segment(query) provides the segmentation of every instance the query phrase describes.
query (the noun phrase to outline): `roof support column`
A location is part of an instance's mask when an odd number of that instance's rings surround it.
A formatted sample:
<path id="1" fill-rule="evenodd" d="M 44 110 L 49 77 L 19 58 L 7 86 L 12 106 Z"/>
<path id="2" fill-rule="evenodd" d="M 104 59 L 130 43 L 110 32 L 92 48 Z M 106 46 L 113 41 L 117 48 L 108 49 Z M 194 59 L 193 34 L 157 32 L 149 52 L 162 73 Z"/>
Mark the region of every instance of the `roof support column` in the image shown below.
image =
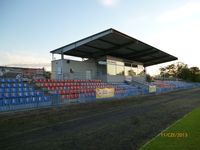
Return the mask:
<path id="1" fill-rule="evenodd" d="M 61 79 L 64 80 L 64 71 L 63 73 L 64 68 L 63 63 L 64 59 L 64 55 L 62 51 L 61 56 Z"/>
<path id="2" fill-rule="evenodd" d="M 52 53 L 52 60 L 54 60 L 54 53 Z"/>
<path id="3" fill-rule="evenodd" d="M 62 61 L 64 58 L 64 54 L 62 52 L 61 57 Z"/>

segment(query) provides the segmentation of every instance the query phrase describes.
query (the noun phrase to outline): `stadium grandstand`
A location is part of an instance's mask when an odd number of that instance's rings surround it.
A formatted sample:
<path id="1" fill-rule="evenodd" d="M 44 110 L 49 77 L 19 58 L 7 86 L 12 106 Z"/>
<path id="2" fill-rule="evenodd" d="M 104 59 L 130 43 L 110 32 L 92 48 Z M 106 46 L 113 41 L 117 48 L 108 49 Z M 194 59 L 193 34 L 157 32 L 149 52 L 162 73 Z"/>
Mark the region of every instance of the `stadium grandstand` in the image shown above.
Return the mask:
<path id="1" fill-rule="evenodd" d="M 197 84 L 180 81 L 158 81 L 151 83 L 146 82 L 146 67 L 170 61 L 177 60 L 177 57 L 171 55 L 145 43 L 129 36 L 114 29 L 109 29 L 104 31 L 51 51 L 52 55 L 58 54 L 62 57 L 56 60 L 52 60 L 51 64 L 52 68 L 52 74 L 51 79 L 37 78 L 30 77 L 29 81 L 21 79 L 11 78 L 4 76 L 0 76 L 0 111 L 5 111 L 25 109 L 29 108 L 47 107 L 69 103 L 83 103 L 97 100 L 121 98 L 123 97 L 166 92 L 179 89 L 190 88 L 200 86 Z M 83 59 L 80 61 L 65 59 L 65 55 L 79 57 Z"/>

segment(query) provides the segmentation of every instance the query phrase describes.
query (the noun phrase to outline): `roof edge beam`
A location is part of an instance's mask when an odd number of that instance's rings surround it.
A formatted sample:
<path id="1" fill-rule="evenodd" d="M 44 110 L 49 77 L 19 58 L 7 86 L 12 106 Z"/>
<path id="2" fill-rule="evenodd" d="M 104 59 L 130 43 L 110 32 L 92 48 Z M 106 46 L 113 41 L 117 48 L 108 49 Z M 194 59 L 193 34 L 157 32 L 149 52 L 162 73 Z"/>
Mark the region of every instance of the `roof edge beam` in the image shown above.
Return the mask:
<path id="1" fill-rule="evenodd" d="M 174 58 L 163 60 L 155 62 L 151 63 L 153 62 L 148 63 L 144 63 L 145 68 L 146 67 L 159 64 L 162 63 L 164 63 L 177 60 L 179 58 L 174 57 Z"/>
<path id="2" fill-rule="evenodd" d="M 91 36 L 85 38 L 81 40 L 77 41 L 65 46 L 59 48 L 54 50 L 50 51 L 52 53 L 61 54 L 62 50 L 64 54 L 67 50 L 68 51 L 72 49 L 76 49 L 75 48 L 85 44 L 94 40 L 102 37 L 108 34 L 113 32 L 112 29 L 108 29 L 108 30 L 102 32 Z"/>
<path id="3" fill-rule="evenodd" d="M 166 55 L 159 57 L 155 57 L 151 59 L 148 59 L 143 61 L 144 63 L 148 62 L 155 61 L 162 59 L 165 59 L 171 57 L 170 55 Z"/>

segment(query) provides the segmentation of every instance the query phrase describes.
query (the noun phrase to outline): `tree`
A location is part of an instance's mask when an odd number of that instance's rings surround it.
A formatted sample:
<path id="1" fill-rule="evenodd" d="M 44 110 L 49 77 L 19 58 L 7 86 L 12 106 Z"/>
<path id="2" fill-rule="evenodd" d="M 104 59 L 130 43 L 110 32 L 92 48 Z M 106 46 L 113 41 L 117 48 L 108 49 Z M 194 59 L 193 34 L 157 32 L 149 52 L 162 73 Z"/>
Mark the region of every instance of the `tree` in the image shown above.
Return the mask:
<path id="1" fill-rule="evenodd" d="M 51 77 L 51 72 L 47 71 L 44 72 L 44 76 L 46 79 L 50 79 Z"/>
<path id="2" fill-rule="evenodd" d="M 146 81 L 148 82 L 152 82 L 152 77 L 148 74 L 146 74 Z"/>
<path id="3" fill-rule="evenodd" d="M 135 76 L 136 74 L 132 69 L 128 71 L 128 75 L 131 76 Z"/>
<path id="4" fill-rule="evenodd" d="M 164 67 L 160 68 L 160 76 L 165 77 L 172 77 L 182 79 L 187 81 L 200 82 L 200 69 L 197 67 L 193 67 L 189 68 L 188 65 L 181 62 L 177 62 L 179 63 L 169 65 L 166 67 Z"/>

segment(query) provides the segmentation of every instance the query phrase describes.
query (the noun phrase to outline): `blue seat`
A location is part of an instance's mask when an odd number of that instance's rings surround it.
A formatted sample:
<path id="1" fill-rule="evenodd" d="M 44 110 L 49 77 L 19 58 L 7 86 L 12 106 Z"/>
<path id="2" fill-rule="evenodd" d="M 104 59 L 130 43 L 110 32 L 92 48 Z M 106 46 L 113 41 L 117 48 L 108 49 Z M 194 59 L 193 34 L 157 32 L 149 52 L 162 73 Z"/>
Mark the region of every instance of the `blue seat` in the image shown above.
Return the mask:
<path id="1" fill-rule="evenodd" d="M 3 99 L 0 99 L 0 106 L 3 106 Z"/>
<path id="2" fill-rule="evenodd" d="M 24 87 L 23 90 L 24 92 L 28 92 L 28 88 Z"/>
<path id="3" fill-rule="evenodd" d="M 5 92 L 5 88 L 0 87 L 0 93 L 4 93 Z"/>
<path id="4" fill-rule="evenodd" d="M 19 87 L 18 90 L 18 92 L 23 92 L 23 88 Z"/>
<path id="5" fill-rule="evenodd" d="M 16 92 L 12 92 L 11 95 L 12 98 L 18 97 L 18 94 Z"/>
<path id="6" fill-rule="evenodd" d="M 28 104 L 32 103 L 31 102 L 31 98 L 29 97 L 25 97 L 27 98 L 23 98 L 25 99 L 25 103 Z"/>
<path id="7" fill-rule="evenodd" d="M 29 97 L 29 93 L 27 92 L 25 92 L 23 93 L 25 97 Z"/>
<path id="8" fill-rule="evenodd" d="M 18 97 L 23 97 L 24 96 L 23 92 L 18 92 Z"/>
<path id="9" fill-rule="evenodd" d="M 34 92 L 34 89 L 31 87 L 30 87 L 27 89 L 31 92 Z"/>
<path id="10" fill-rule="evenodd" d="M 18 87 L 23 87 L 23 83 L 18 83 Z"/>
<path id="11" fill-rule="evenodd" d="M 12 79 L 7 79 L 7 82 L 10 83 L 12 82 Z"/>
<path id="12" fill-rule="evenodd" d="M 17 88 L 14 87 L 10 90 L 15 93 L 17 92 Z"/>
<path id="13" fill-rule="evenodd" d="M 9 92 L 5 93 L 4 94 L 5 99 L 6 98 L 10 98 L 11 97 L 11 93 L 7 93 Z"/>
<path id="14" fill-rule="evenodd" d="M 31 96 L 35 96 L 35 93 L 33 92 L 29 92 Z"/>
<path id="15" fill-rule="evenodd" d="M 11 105 L 9 104 L 11 103 L 10 99 L 3 99 L 3 106 Z"/>
<path id="16" fill-rule="evenodd" d="M 17 88 L 18 87 L 18 83 L 13 83 L 13 87 Z"/>
<path id="17" fill-rule="evenodd" d="M 7 87 L 10 88 L 14 86 L 10 83 L 7 83 Z"/>
<path id="18" fill-rule="evenodd" d="M 6 88 L 6 84 L 4 83 L 2 83 L 0 87 L 2 88 Z"/>
<path id="19" fill-rule="evenodd" d="M 4 78 L 1 78 L 0 81 L 1 83 L 5 83 L 6 82 Z"/>
<path id="20" fill-rule="evenodd" d="M 23 98 L 18 98 L 18 104 L 25 104 L 25 99 Z"/>
<path id="21" fill-rule="evenodd" d="M 37 97 L 38 103 L 40 103 L 44 101 L 44 97 L 40 96 Z"/>
<path id="22" fill-rule="evenodd" d="M 42 96 L 44 94 L 42 92 L 38 91 L 37 90 L 35 94 L 37 95 L 35 96 Z"/>
<path id="23" fill-rule="evenodd" d="M 18 79 L 12 79 L 13 84 L 14 83 L 17 83 L 18 81 Z"/>
<path id="24" fill-rule="evenodd" d="M 12 89 L 10 88 L 5 88 L 5 92 L 8 92 L 6 93 L 11 92 L 12 92 Z"/>
<path id="25" fill-rule="evenodd" d="M 13 105 L 17 105 L 19 103 L 18 100 L 19 102 L 18 98 L 12 98 L 10 104 Z"/>
<path id="26" fill-rule="evenodd" d="M 19 84 L 20 83 L 23 82 L 23 79 L 18 79 Z"/>
<path id="27" fill-rule="evenodd" d="M 38 103 L 38 97 L 34 96 L 32 98 L 32 102 L 34 103 Z"/>
<path id="28" fill-rule="evenodd" d="M 0 93 L 0 99 L 4 98 L 4 93 Z"/>

